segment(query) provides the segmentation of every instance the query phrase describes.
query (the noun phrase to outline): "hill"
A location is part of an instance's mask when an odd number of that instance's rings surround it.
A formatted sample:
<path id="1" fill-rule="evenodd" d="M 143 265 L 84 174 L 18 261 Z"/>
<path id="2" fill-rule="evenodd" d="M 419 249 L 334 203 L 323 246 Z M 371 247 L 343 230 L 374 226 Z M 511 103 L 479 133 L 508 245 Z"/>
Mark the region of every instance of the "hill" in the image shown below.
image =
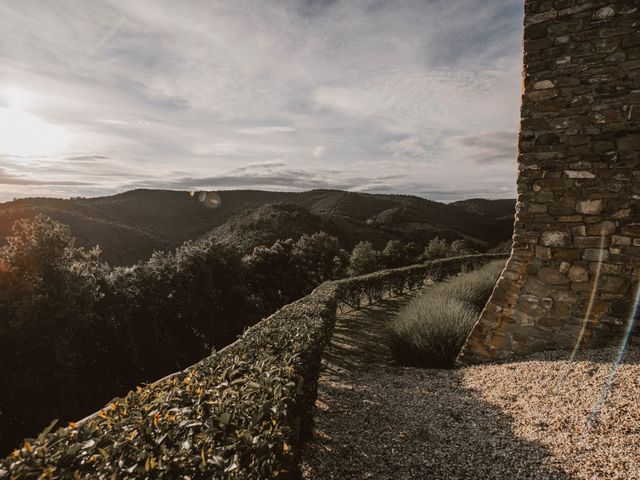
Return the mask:
<path id="1" fill-rule="evenodd" d="M 513 223 L 516 201 L 511 199 L 507 199 L 491 200 L 479 198 L 475 198 L 454 202 L 449 204 L 467 212 L 491 218 L 497 220 L 503 220 L 507 219 L 512 223 Z"/>
<path id="2" fill-rule="evenodd" d="M 187 240 L 193 240 L 210 233 L 226 243 L 235 245 L 247 251 L 260 244 L 270 244 L 278 238 L 297 237 L 303 234 L 323 230 L 339 238 L 344 248 L 350 248 L 361 240 L 369 240 L 379 248 L 391 238 L 418 242 L 421 246 L 436 235 L 451 240 L 463 237 L 482 251 L 496 245 L 511 236 L 513 210 L 508 214 L 508 201 L 480 200 L 484 212 L 503 212 L 502 216 L 482 216 L 463 202 L 448 205 L 413 196 L 370 194 L 329 190 L 316 190 L 305 192 L 275 192 L 244 190 L 218 192 L 220 199 L 218 208 L 208 208 L 189 192 L 154 190 L 135 190 L 108 197 L 63 199 L 33 198 L 16 200 L 0 204 L 0 239 L 6 237 L 15 219 L 43 214 L 69 225 L 80 246 L 100 245 L 105 259 L 115 265 L 131 264 L 149 257 L 154 250 L 171 250 Z M 503 219 L 505 215 L 511 215 L 508 223 Z"/>

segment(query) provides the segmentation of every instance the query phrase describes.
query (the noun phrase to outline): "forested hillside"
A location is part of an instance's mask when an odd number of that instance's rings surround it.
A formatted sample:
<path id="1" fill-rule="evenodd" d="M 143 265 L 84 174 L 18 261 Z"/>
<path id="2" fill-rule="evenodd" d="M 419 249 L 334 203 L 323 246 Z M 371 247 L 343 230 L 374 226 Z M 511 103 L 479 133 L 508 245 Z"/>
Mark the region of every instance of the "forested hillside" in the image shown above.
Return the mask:
<path id="1" fill-rule="evenodd" d="M 451 203 L 450 205 L 470 213 L 490 218 L 496 220 L 501 220 L 513 223 L 516 201 L 512 199 L 503 199 L 493 200 L 478 198 L 472 198 Z"/>
<path id="2" fill-rule="evenodd" d="M 170 250 L 189 240 L 194 240 L 210 233 L 225 243 L 249 251 L 257 245 L 270 245 L 278 238 L 296 237 L 322 230 L 338 238 L 342 248 L 350 249 L 361 240 L 369 241 L 380 250 L 391 239 L 423 243 L 437 236 L 449 240 L 464 239 L 478 250 L 486 250 L 509 238 L 511 234 L 512 220 L 475 211 L 463 203 L 458 207 L 407 195 L 379 195 L 329 190 L 315 190 L 307 192 L 276 192 L 241 190 L 219 192 L 221 202 L 211 209 L 195 195 L 179 191 L 135 190 L 108 197 L 63 199 L 34 198 L 17 200 L 0 204 L 0 239 L 5 238 L 15 220 L 42 213 L 68 226 L 80 247 L 101 246 L 103 259 L 114 265 L 127 265 L 148 259 L 154 250 Z M 484 201 L 486 206 L 499 205 L 506 215 L 509 201 Z"/>

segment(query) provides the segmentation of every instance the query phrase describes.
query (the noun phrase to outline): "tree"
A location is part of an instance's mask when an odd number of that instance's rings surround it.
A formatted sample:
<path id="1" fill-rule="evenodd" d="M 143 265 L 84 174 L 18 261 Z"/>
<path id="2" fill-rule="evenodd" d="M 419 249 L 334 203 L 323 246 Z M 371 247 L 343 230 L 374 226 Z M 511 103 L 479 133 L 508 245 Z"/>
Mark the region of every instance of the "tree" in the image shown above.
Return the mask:
<path id="1" fill-rule="evenodd" d="M 130 267 L 116 268 L 110 278 L 110 295 L 101 302 L 104 317 L 122 325 L 122 329 L 130 332 L 140 370 L 146 376 L 153 378 L 184 367 L 208 355 L 212 347 L 218 348 L 232 342 L 243 329 L 258 319 L 254 308 L 250 305 L 239 252 L 235 249 L 220 244 L 211 239 L 205 239 L 195 242 L 187 242 L 173 252 L 155 252 L 149 261 Z"/>
<path id="2" fill-rule="evenodd" d="M 311 235 L 304 234 L 296 243 L 292 254 L 296 257 L 296 260 L 306 274 L 308 281 L 309 288 L 312 288 L 327 280 L 334 279 L 338 277 L 340 273 L 337 269 L 340 265 L 336 258 L 340 259 L 341 251 L 338 239 L 324 232 L 318 232 Z"/>
<path id="3" fill-rule="evenodd" d="M 103 293 L 104 266 L 99 259 L 99 248 L 88 251 L 75 247 L 73 238 L 67 227 L 43 215 L 28 219 L 22 219 L 15 222 L 4 246 L 0 247 L 0 366 L 0 384 L 7 386 L 0 400 L 2 432 L 8 439 L 43 428 L 54 417 L 63 417 L 85 406 L 88 399 L 96 399 L 102 393 L 100 376 L 96 375 L 103 367 L 109 336 L 96 313 L 95 306 Z M 34 408 L 33 399 L 38 399 L 38 409 Z M 103 370 L 105 377 L 111 373 Z"/>
<path id="4" fill-rule="evenodd" d="M 350 256 L 348 252 L 344 249 L 340 249 L 338 253 L 333 260 L 333 278 L 342 278 L 346 276 L 348 272 L 349 260 Z"/>
<path id="5" fill-rule="evenodd" d="M 438 237 L 433 238 L 435 239 L 430 240 L 426 247 L 424 252 L 424 256 L 426 260 L 430 260 L 442 258 L 449 256 L 450 250 L 445 239 L 441 239 Z"/>
<path id="6" fill-rule="evenodd" d="M 406 246 L 406 250 L 409 263 L 414 263 L 418 261 L 422 255 L 423 251 L 416 242 L 409 242 Z"/>
<path id="7" fill-rule="evenodd" d="M 245 256 L 242 261 L 248 286 L 258 310 L 263 316 L 272 313 L 280 307 L 297 299 L 304 296 L 307 283 L 307 279 L 305 273 L 296 261 L 297 257 L 293 255 L 295 244 L 291 238 L 286 240 L 277 240 L 271 247 L 261 246 L 255 247 L 252 254 Z"/>
<path id="8" fill-rule="evenodd" d="M 379 257 L 380 256 L 379 252 L 375 250 L 370 242 L 364 241 L 360 241 L 354 248 L 349 260 L 349 275 L 354 276 L 370 273 L 381 269 L 382 267 Z"/>
<path id="9" fill-rule="evenodd" d="M 453 256 L 465 255 L 470 253 L 471 249 L 467 245 L 466 241 L 463 239 L 457 239 L 452 242 L 450 246 L 450 251 Z"/>
<path id="10" fill-rule="evenodd" d="M 408 260 L 407 250 L 404 244 L 398 240 L 389 240 L 382 253 L 382 257 L 386 268 L 395 268 L 406 265 Z"/>

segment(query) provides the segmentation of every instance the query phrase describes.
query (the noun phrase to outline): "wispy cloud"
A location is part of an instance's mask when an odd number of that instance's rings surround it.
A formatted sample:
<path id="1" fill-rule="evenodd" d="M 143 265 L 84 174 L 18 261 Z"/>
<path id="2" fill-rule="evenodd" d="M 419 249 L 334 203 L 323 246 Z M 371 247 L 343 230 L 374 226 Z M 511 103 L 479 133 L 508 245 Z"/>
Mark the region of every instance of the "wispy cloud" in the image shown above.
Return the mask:
<path id="1" fill-rule="evenodd" d="M 249 164 L 217 175 L 202 177 L 180 176 L 169 179 L 163 179 L 141 180 L 130 184 L 130 188 L 142 188 L 157 187 L 186 190 L 252 188 L 267 188 L 281 190 L 333 189 L 344 189 L 369 191 L 368 189 L 386 187 L 392 181 L 399 179 L 402 175 L 361 175 L 356 170 L 318 169 L 303 169 L 292 167 L 280 161 Z"/>
<path id="2" fill-rule="evenodd" d="M 238 129 L 237 131 L 244 134 L 249 135 L 269 135 L 273 134 L 295 132 L 296 130 L 295 128 L 288 126 L 260 126 L 256 127 L 251 127 Z"/>
<path id="3" fill-rule="evenodd" d="M 69 146 L 62 156 L 25 162 L 6 157 L 2 164 L 15 179 L 68 181 L 68 188 L 51 189 L 66 195 L 101 193 L 134 185 L 187 187 L 187 183 L 215 179 L 219 188 L 344 188 L 397 191 L 449 199 L 476 193 L 485 196 L 513 196 L 515 180 L 515 136 L 519 117 L 522 0 L 450 0 L 381 2 L 377 0 L 287 0 L 266 3 L 258 0 L 173 2 L 161 0 L 85 2 L 76 0 L 53 2 L 0 2 L 0 106 L 4 105 L 3 88 L 17 87 L 33 94 L 29 112 L 69 133 Z M 272 161 L 269 172 L 241 168 Z M 17 188 L 0 187 L 0 199 L 16 195 Z M 176 168 L 190 173 L 176 178 Z M 370 171 L 388 179 L 370 178 Z M 417 182 L 431 187 L 415 188 Z"/>
<path id="4" fill-rule="evenodd" d="M 456 152 L 461 157 L 465 156 L 470 159 L 479 164 L 504 164 L 513 165 L 516 159 L 517 149 L 517 134 L 514 132 L 492 132 L 484 134 L 463 136 L 452 136 L 446 139 L 446 145 Z"/>

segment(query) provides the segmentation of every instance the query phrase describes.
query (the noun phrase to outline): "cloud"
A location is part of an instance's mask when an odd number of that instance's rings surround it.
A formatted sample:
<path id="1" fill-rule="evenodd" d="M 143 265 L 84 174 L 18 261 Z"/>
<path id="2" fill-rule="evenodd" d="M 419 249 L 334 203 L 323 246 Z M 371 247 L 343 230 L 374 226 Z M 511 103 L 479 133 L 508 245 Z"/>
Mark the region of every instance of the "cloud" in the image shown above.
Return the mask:
<path id="1" fill-rule="evenodd" d="M 322 145 L 315 146 L 312 152 L 312 156 L 315 158 L 321 158 L 325 156 L 327 150 L 326 146 Z"/>
<path id="2" fill-rule="evenodd" d="M 237 130 L 240 134 L 241 133 L 248 135 L 268 135 L 280 133 L 287 133 L 296 131 L 296 129 L 292 127 L 288 126 L 259 126 L 257 127 L 242 128 Z"/>
<path id="3" fill-rule="evenodd" d="M 102 155 L 77 155 L 75 156 L 68 156 L 64 159 L 71 162 L 98 162 L 110 159 L 109 157 Z"/>
<path id="4" fill-rule="evenodd" d="M 0 185 L 17 186 L 67 186 L 71 187 L 86 186 L 94 185 L 90 182 L 86 182 L 73 180 L 56 180 L 54 179 L 46 180 L 34 178 L 27 176 L 12 175 L 0 168 Z"/>
<path id="5" fill-rule="evenodd" d="M 31 113 L 70 132 L 69 147 L 55 159 L 3 159 L 2 164 L 13 179 L 66 182 L 69 188 L 37 188 L 42 193 L 57 192 L 69 196 L 121 190 L 134 185 L 180 185 L 209 179 L 228 186 L 252 185 L 263 188 L 319 188 L 324 185 L 426 195 L 443 198 L 437 186 L 449 192 L 474 191 L 501 195 L 504 184 L 515 184 L 514 140 L 507 137 L 518 128 L 521 68 L 522 0 L 395 0 L 285 0 L 267 3 L 258 0 L 173 2 L 166 0 L 108 0 L 90 5 L 78 0 L 38 3 L 36 16 L 30 2 L 0 2 L 0 89 L 18 86 L 33 95 Z M 189 174 L 175 176 L 176 167 Z M 420 189 L 411 182 L 435 187 Z M 10 189 L 0 186 L 0 197 Z"/>
<path id="6" fill-rule="evenodd" d="M 146 180 L 135 182 L 129 185 L 130 188 L 164 188 L 186 190 L 210 189 L 209 190 L 237 188 L 265 188 L 281 190 L 338 189 L 366 191 L 388 185 L 389 181 L 397 179 L 398 175 L 381 174 L 377 175 L 361 175 L 354 171 L 348 171 L 325 169 L 302 169 L 290 167 L 284 162 L 277 161 L 251 164 L 243 166 L 215 176 L 197 177 L 184 176 L 171 179 L 164 179 Z"/>
<path id="7" fill-rule="evenodd" d="M 408 136 L 400 140 L 394 140 L 386 144 L 386 148 L 396 156 L 426 157 L 429 151 L 428 146 L 424 145 L 418 137 L 414 136 Z"/>
<path id="8" fill-rule="evenodd" d="M 518 136 L 516 132 L 490 132 L 485 134 L 466 136 L 450 136 L 445 143 L 453 149 L 459 151 L 458 156 L 466 156 L 476 163 L 481 165 L 488 164 L 515 164 L 517 156 L 517 138 Z"/>

